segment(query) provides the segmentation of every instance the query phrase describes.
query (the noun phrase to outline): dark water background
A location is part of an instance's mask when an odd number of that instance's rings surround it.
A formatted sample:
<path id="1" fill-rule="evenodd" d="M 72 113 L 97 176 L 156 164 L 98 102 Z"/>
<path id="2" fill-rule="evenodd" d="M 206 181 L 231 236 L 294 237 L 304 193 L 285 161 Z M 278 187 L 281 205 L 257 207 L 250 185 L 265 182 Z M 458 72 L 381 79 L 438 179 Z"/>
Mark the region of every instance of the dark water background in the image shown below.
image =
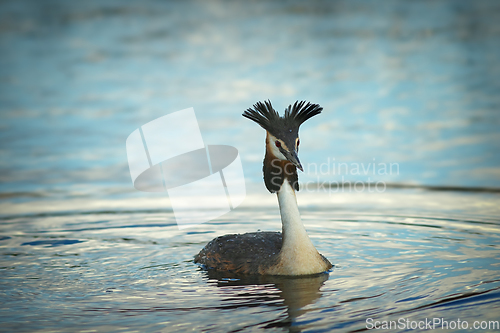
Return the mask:
<path id="1" fill-rule="evenodd" d="M 500 194 L 500 95 L 500 4 L 495 1 L 386 1 L 238 2 L 220 1 L 1 1 L 0 6 L 0 313 L 1 331 L 244 331 L 320 331 L 365 329 L 367 318 L 382 320 L 441 318 L 451 321 L 499 321 L 500 300 Z M 261 179 L 264 132 L 240 114 L 257 101 L 270 98 L 278 111 L 299 98 L 321 104 L 325 111 L 302 126 L 300 158 L 307 170 L 299 176 L 303 184 L 336 181 L 386 182 L 385 192 L 304 189 L 297 195 L 304 221 L 315 246 L 336 265 L 329 275 L 299 279 L 237 279 L 227 276 L 210 276 L 193 264 L 192 257 L 210 238 L 227 233 L 280 229 L 276 199 L 264 190 Z M 131 185 L 125 149 L 126 136 L 143 124 L 165 114 L 193 106 L 206 144 L 230 144 L 240 151 L 247 185 L 247 199 L 241 207 L 215 221 L 187 230 L 178 230 L 166 195 L 137 192 Z M 354 166 L 371 166 L 398 165 L 390 172 L 363 172 Z M 349 165 L 338 173 L 339 163 Z"/>

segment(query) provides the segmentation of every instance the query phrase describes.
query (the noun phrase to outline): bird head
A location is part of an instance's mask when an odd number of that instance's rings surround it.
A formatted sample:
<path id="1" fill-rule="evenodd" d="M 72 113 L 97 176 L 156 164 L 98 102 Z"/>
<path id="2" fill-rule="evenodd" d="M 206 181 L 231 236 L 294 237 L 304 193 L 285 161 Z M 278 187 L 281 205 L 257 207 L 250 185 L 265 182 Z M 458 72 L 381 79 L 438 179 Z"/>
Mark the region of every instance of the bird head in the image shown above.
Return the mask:
<path id="1" fill-rule="evenodd" d="M 270 101 L 257 102 L 253 107 L 244 112 L 243 116 L 254 121 L 267 131 L 267 151 L 271 153 L 275 158 L 284 161 L 288 161 L 303 172 L 303 168 L 298 157 L 298 152 L 300 141 L 298 133 L 300 125 L 308 119 L 322 112 L 322 107 L 316 104 L 307 103 L 304 101 L 298 101 L 293 104 L 288 106 L 285 110 L 284 116 L 280 116 L 273 108 Z"/>

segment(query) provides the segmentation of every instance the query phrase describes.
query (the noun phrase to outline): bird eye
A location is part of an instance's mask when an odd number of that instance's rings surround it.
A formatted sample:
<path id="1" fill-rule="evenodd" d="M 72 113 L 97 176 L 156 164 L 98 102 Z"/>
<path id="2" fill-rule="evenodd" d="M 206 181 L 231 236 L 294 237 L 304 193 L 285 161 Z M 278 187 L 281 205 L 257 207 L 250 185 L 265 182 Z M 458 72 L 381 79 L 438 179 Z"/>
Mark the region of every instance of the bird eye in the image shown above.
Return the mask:
<path id="1" fill-rule="evenodd" d="M 281 147 L 281 143 L 277 140 L 275 142 L 276 147 L 280 148 Z"/>

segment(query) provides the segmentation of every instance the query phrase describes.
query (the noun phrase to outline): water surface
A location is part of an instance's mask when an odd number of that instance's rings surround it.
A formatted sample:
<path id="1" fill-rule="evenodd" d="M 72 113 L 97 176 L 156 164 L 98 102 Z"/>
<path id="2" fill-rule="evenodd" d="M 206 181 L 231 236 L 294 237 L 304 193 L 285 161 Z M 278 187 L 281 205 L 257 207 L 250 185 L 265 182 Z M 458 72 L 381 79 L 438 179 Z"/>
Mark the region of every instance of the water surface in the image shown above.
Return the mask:
<path id="1" fill-rule="evenodd" d="M 500 228 L 498 216 L 498 197 L 494 194 L 430 194 L 428 199 L 443 206 L 441 213 L 424 208 L 430 202 L 422 202 L 420 211 L 392 203 L 389 211 L 382 201 L 411 200 L 416 193 L 398 191 L 364 199 L 365 207 L 355 211 L 349 208 L 364 197 L 349 197 L 339 207 L 326 200 L 315 200 L 325 195 L 305 194 L 298 197 L 326 204 L 302 208 L 303 219 L 315 246 L 336 265 L 329 274 L 299 278 L 274 277 L 260 278 L 208 273 L 193 263 L 193 256 L 213 237 L 226 233 L 262 230 L 280 230 L 278 207 L 242 207 L 215 222 L 201 225 L 195 229 L 178 230 L 172 213 L 157 211 L 98 212 L 36 215 L 4 218 L 1 225 L 2 316 L 4 329 L 17 331 L 93 329 L 98 331 L 137 330 L 146 332 L 163 331 L 250 331 L 260 327 L 277 331 L 330 331 L 335 328 L 352 331 L 366 328 L 367 320 L 418 321 L 435 318 L 468 321 L 498 320 L 500 301 Z M 454 203 L 462 199 L 473 203 L 471 207 L 449 205 L 448 199 Z M 269 195 L 260 199 L 273 203 L 276 199 Z"/>

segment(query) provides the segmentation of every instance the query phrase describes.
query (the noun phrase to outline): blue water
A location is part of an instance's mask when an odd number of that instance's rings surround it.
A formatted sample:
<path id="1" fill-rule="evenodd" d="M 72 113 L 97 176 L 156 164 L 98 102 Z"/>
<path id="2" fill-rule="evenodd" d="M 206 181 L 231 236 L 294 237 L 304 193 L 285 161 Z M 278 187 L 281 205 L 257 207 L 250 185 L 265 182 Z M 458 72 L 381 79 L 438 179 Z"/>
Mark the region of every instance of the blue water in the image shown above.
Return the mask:
<path id="1" fill-rule="evenodd" d="M 432 201 L 441 205 L 443 209 L 426 211 L 425 202 L 412 210 L 393 203 L 390 208 L 370 202 L 372 207 L 353 210 L 347 203 L 340 206 L 302 207 L 303 219 L 312 240 L 320 251 L 336 265 L 329 274 L 304 278 L 279 278 L 255 279 L 225 275 L 211 276 L 192 262 L 193 255 L 210 239 L 220 234 L 260 230 L 280 230 L 278 208 L 254 207 L 241 208 L 215 222 L 200 225 L 196 229 L 178 230 L 172 213 L 160 211 L 98 212 L 11 217 L 2 220 L 1 307 L 2 329 L 8 331 L 33 331 L 39 329 L 62 331 L 88 330 L 107 331 L 181 332 L 188 330 L 228 331 L 266 329 L 273 331 L 330 331 L 337 328 L 348 331 L 366 328 L 370 320 L 414 322 L 429 320 L 465 321 L 472 326 L 477 321 L 498 321 L 500 302 L 500 281 L 499 260 L 500 228 L 497 207 L 495 216 L 480 215 L 483 211 L 464 206 L 468 214 L 446 204 L 446 199 L 457 199 L 487 205 L 498 201 L 496 195 L 432 195 Z M 383 197 L 412 200 L 415 193 L 402 191 L 388 192 Z M 274 203 L 275 198 L 267 196 L 264 200 Z"/>
<path id="2" fill-rule="evenodd" d="M 386 320 L 435 318 L 498 321 L 499 296 L 500 148 L 500 60 L 500 5 L 494 1 L 330 1 L 297 2 L 155 1 L 2 1 L 0 5 L 0 326 L 7 331 L 55 330 L 138 331 L 251 331 L 263 328 L 273 331 L 302 331 L 359 330 L 367 327 L 367 319 Z M 305 279 L 248 280 L 222 276 L 210 276 L 191 261 L 194 255 L 213 237 L 227 233 L 280 229 L 276 198 L 263 188 L 261 173 L 265 131 L 240 115 L 245 109 L 266 98 L 280 111 L 296 100 L 307 100 L 324 106 L 323 113 L 302 125 L 300 158 L 306 170 L 298 176 L 304 187 L 297 195 L 304 223 L 316 247 L 336 265 L 329 275 Z M 239 149 L 247 186 L 247 198 L 242 206 L 215 221 L 187 230 L 178 230 L 165 193 L 138 193 L 131 184 L 125 148 L 126 137 L 141 125 L 166 114 L 193 106 L 206 144 L 229 144 Z M 324 190 L 316 184 L 345 181 L 384 184 L 384 191 Z"/>

